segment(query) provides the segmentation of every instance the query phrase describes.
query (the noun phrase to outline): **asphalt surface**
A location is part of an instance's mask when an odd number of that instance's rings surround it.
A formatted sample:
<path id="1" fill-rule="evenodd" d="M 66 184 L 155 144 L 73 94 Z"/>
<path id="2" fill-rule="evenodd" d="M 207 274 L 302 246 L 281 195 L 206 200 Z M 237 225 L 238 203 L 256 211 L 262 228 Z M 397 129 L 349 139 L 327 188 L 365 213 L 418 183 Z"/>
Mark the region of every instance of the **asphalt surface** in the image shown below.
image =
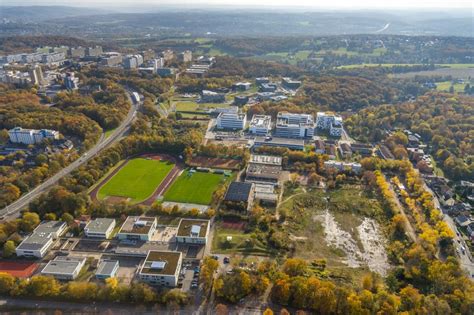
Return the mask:
<path id="1" fill-rule="evenodd" d="M 30 191 L 8 206 L 0 210 L 0 216 L 4 219 L 12 219 L 18 217 L 20 210 L 28 206 L 28 204 L 40 195 L 48 190 L 53 186 L 62 178 L 68 175 L 73 171 L 90 160 L 107 147 L 116 142 L 128 131 L 131 124 L 136 115 L 136 113 L 141 104 L 135 104 L 133 103 L 129 94 L 127 95 L 131 104 L 130 110 L 127 116 L 109 137 L 105 138 L 103 134 L 95 146 L 85 153 L 79 158 L 45 181 Z"/>
<path id="2" fill-rule="evenodd" d="M 444 213 L 443 209 L 437 197 L 434 193 L 423 180 L 424 189 L 432 195 L 435 206 L 443 213 L 443 219 L 448 225 L 455 233 L 454 239 L 453 239 L 456 250 L 456 254 L 458 255 L 460 264 L 469 274 L 470 279 L 474 279 L 474 267 L 473 258 L 468 246 L 465 241 L 461 236 L 462 235 L 458 230 L 456 225 L 454 221 L 448 214 Z M 462 246 L 465 249 L 464 252 L 461 249 Z"/>

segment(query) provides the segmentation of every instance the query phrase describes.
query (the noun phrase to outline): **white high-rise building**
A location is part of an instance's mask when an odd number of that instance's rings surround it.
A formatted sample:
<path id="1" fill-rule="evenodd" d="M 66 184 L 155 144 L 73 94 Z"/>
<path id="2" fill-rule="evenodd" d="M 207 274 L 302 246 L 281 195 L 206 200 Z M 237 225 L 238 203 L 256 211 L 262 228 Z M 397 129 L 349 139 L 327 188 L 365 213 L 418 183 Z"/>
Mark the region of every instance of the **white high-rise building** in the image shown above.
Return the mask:
<path id="1" fill-rule="evenodd" d="M 31 129 L 24 129 L 20 127 L 16 127 L 8 131 L 11 143 L 20 143 L 29 145 L 30 144 L 35 144 L 40 143 L 46 139 L 59 139 L 59 132 L 54 130 L 43 129 L 39 130 Z"/>

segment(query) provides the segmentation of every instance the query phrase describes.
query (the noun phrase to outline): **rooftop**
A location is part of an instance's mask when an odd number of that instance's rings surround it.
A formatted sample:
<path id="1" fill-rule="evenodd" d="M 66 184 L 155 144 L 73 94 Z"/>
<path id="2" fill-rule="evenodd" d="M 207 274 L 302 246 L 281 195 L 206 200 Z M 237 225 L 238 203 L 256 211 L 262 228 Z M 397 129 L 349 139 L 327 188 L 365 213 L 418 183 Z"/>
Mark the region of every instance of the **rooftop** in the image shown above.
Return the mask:
<path id="1" fill-rule="evenodd" d="M 198 233 L 201 238 L 206 236 L 207 228 L 208 230 L 209 220 L 205 220 L 185 219 L 181 219 L 178 229 L 177 234 L 177 236 L 183 236 L 187 237 L 191 236 L 191 231 Z M 195 226 L 200 227 L 199 231 L 195 228 L 192 227 L 197 227 Z"/>
<path id="2" fill-rule="evenodd" d="M 273 165 L 257 164 L 252 163 L 248 165 L 247 172 L 247 176 L 255 176 L 260 178 L 277 179 L 278 179 L 282 171 L 281 166 L 275 165 Z"/>
<path id="3" fill-rule="evenodd" d="M 43 221 L 35 228 L 34 232 L 37 233 L 57 233 L 66 226 L 66 223 L 62 221 Z"/>
<path id="4" fill-rule="evenodd" d="M 250 160 L 249 163 L 261 164 L 276 165 L 282 165 L 282 157 L 278 156 L 260 155 L 254 155 L 254 154 L 250 156 Z"/>
<path id="5" fill-rule="evenodd" d="M 252 184 L 250 183 L 238 182 L 232 182 L 229 186 L 224 199 L 227 201 L 248 201 L 249 196 L 252 188 Z"/>
<path id="6" fill-rule="evenodd" d="M 99 265 L 96 272 L 96 275 L 111 275 L 116 267 L 120 263 L 116 260 L 102 260 Z"/>
<path id="7" fill-rule="evenodd" d="M 88 223 L 85 229 L 87 229 L 89 233 L 106 233 L 110 226 L 115 223 L 115 219 L 103 218 L 96 218 Z"/>
<path id="8" fill-rule="evenodd" d="M 300 139 L 286 138 L 273 137 L 269 139 L 268 139 L 264 137 L 256 137 L 255 139 L 255 143 L 264 143 L 266 142 L 270 144 L 277 145 L 295 145 L 304 146 L 304 140 Z"/>
<path id="9" fill-rule="evenodd" d="M 42 273 L 55 274 L 71 274 L 81 265 L 85 262 L 86 258 L 64 257 L 57 256 L 54 260 L 52 260 L 46 265 L 42 271 Z"/>
<path id="10" fill-rule="evenodd" d="M 38 250 L 42 248 L 47 244 L 49 243 L 51 238 L 51 234 L 49 233 L 38 233 L 34 232 L 34 233 L 27 237 L 18 245 L 17 249 L 26 250 Z"/>
<path id="11" fill-rule="evenodd" d="M 160 251 L 154 251 L 150 250 L 148 254 L 142 267 L 140 273 L 149 274 L 175 275 L 178 264 L 182 256 L 182 252 Z"/>
<path id="12" fill-rule="evenodd" d="M 263 128 L 269 128 L 271 125 L 271 116 L 267 115 L 254 115 L 251 120 L 250 125 L 251 126 L 253 126 Z"/>
<path id="13" fill-rule="evenodd" d="M 119 233 L 138 234 L 148 234 L 150 230 L 152 225 L 156 222 L 156 218 L 154 217 L 147 217 L 129 216 L 125 221 L 120 229 Z"/>
<path id="14" fill-rule="evenodd" d="M 0 261 L 0 273 L 6 273 L 16 277 L 26 278 L 32 276 L 38 267 L 38 264 L 32 262 L 10 261 Z"/>

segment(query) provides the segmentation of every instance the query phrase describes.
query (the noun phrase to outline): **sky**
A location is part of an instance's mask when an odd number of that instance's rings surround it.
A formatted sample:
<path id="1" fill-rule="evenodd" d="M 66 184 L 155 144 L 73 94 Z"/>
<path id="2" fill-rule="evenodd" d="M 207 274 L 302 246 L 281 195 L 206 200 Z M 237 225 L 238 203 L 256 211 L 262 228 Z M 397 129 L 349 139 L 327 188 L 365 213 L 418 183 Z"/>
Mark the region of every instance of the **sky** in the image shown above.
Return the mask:
<path id="1" fill-rule="evenodd" d="M 156 6 L 163 5 L 184 6 L 188 4 L 234 5 L 245 6 L 264 6 L 268 7 L 285 6 L 300 6 L 311 7 L 321 9 L 384 9 L 388 8 L 401 9 L 414 9 L 418 8 L 425 9 L 450 8 L 448 9 L 465 8 L 470 8 L 472 12 L 474 2 L 471 0 L 82 0 L 78 1 L 64 0 L 0 0 L 0 4 L 5 5 L 57 5 L 80 6 L 108 6 L 112 9 L 115 6 L 136 6 L 142 4 L 152 4 Z"/>

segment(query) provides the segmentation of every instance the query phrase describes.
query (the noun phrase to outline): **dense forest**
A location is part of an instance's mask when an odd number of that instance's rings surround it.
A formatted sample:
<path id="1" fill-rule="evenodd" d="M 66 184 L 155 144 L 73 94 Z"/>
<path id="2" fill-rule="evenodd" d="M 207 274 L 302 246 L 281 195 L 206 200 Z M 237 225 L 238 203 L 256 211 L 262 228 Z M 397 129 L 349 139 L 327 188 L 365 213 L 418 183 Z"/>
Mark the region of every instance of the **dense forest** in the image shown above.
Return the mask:
<path id="1" fill-rule="evenodd" d="M 474 136 L 473 130 L 474 120 L 474 101 L 471 97 L 444 93 L 437 93 L 433 92 L 419 97 L 413 102 L 407 102 L 396 105 L 386 105 L 364 109 L 347 120 L 345 124 L 350 134 L 359 140 L 376 142 L 384 139 L 384 130 L 391 130 L 395 128 L 408 129 L 419 134 L 425 142 L 429 145 L 429 149 L 440 166 L 448 177 L 455 180 L 463 179 L 468 180 L 474 179 L 474 165 L 473 161 L 474 147 L 472 140 Z"/>

